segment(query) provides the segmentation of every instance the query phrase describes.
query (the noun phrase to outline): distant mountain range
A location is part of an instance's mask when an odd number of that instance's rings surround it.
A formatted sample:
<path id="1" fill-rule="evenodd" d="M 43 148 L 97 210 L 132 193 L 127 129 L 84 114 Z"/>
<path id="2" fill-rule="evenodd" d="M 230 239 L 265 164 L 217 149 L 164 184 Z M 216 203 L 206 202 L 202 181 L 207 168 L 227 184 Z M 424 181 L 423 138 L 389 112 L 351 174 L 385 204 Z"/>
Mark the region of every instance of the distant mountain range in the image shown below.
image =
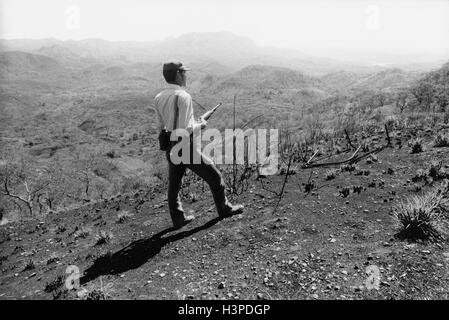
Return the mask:
<path id="1" fill-rule="evenodd" d="M 409 72 L 395 68 L 365 73 L 345 71 L 330 72 L 323 75 L 313 75 L 294 69 L 276 66 L 257 64 L 245 66 L 237 71 L 225 65 L 208 61 L 197 61 L 190 64 L 196 71 L 189 76 L 189 88 L 194 92 L 198 93 L 226 95 L 232 96 L 236 92 L 245 93 L 251 93 L 269 90 L 297 90 L 318 93 L 339 91 L 349 89 L 383 89 L 407 86 L 421 76 L 421 72 Z M 78 55 L 68 54 L 66 50 L 48 50 L 49 46 L 35 50 L 40 54 L 18 51 L 10 51 L 0 52 L 0 78 L 3 89 L 12 84 L 30 89 L 30 85 L 46 84 L 52 86 L 72 88 L 88 85 L 99 86 L 108 84 L 114 86 L 124 85 L 137 88 L 145 85 L 150 90 L 160 88 L 165 85 L 161 73 L 161 64 L 153 62 L 120 62 L 82 57 Z M 51 57 L 41 53 L 56 53 Z"/>
<path id="2" fill-rule="evenodd" d="M 426 73 L 419 71 L 411 71 L 403 69 L 344 64 L 333 60 L 310 57 L 294 50 L 259 47 L 248 38 L 236 36 L 230 33 L 190 33 L 177 38 L 151 42 L 113 42 L 97 39 L 60 41 L 55 39 L 29 40 L 0 40 L 0 76 L 1 92 L 7 92 L 9 97 L 18 92 L 28 96 L 34 96 L 38 93 L 57 92 L 58 89 L 75 90 L 94 89 L 121 92 L 128 90 L 144 93 L 150 96 L 165 85 L 161 72 L 163 62 L 169 60 L 180 60 L 191 66 L 194 71 L 189 74 L 189 89 L 193 94 L 205 97 L 232 97 L 235 93 L 243 96 L 284 101 L 300 100 L 304 102 L 312 102 L 332 94 L 349 90 L 391 90 L 409 86 Z"/>
<path id="3" fill-rule="evenodd" d="M 260 47 L 247 37 L 238 36 L 228 32 L 218 32 L 216 33 L 188 33 L 176 38 L 171 38 L 160 41 L 143 42 L 129 41 L 119 41 L 115 42 L 98 39 L 72 40 L 63 41 L 55 39 L 29 40 L 25 39 L 11 40 L 0 40 L 0 51 L 19 51 L 41 55 L 53 58 L 68 68 L 77 69 L 101 63 L 110 64 L 149 63 L 160 63 L 170 60 L 179 60 L 218 74 L 233 72 L 250 65 L 268 65 L 298 70 L 311 75 L 323 75 L 327 73 L 342 71 L 357 73 L 365 73 L 379 71 L 387 67 L 344 62 L 325 58 L 312 57 L 297 50 L 266 47 Z"/>

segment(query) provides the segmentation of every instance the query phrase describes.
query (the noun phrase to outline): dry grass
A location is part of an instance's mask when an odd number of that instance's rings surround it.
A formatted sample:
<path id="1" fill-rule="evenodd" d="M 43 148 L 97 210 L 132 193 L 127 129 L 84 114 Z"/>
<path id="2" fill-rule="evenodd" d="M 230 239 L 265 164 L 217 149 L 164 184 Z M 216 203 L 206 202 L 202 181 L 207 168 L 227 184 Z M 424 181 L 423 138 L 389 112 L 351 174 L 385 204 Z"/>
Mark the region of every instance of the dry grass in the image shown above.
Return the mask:
<path id="1" fill-rule="evenodd" d="M 133 215 L 128 212 L 130 211 L 123 211 L 118 214 L 116 222 L 119 223 L 123 223 L 129 220 Z"/>
<path id="2" fill-rule="evenodd" d="M 431 184 L 434 182 L 443 180 L 449 178 L 449 173 L 443 166 L 443 165 L 442 161 L 436 160 L 432 160 L 428 165 L 426 169 L 425 170 L 421 169 L 417 169 L 415 176 L 412 177 L 412 181 L 415 182 L 424 181 L 429 184 Z"/>
<path id="3" fill-rule="evenodd" d="M 446 224 L 449 201 L 448 197 L 449 187 L 448 181 L 446 179 L 443 184 L 434 188 L 427 193 L 421 196 L 413 196 L 403 201 L 396 204 L 393 208 L 393 216 L 399 227 L 398 237 L 404 239 L 412 241 L 422 240 L 427 241 L 434 241 L 441 240 L 445 232 L 444 224 Z"/>
<path id="4" fill-rule="evenodd" d="M 433 145 L 435 147 L 449 147 L 449 134 L 444 134 L 438 133 L 434 140 Z"/>
<path id="5" fill-rule="evenodd" d="M 113 237 L 112 233 L 101 230 L 95 237 L 95 245 L 100 245 L 105 244 L 110 242 Z"/>

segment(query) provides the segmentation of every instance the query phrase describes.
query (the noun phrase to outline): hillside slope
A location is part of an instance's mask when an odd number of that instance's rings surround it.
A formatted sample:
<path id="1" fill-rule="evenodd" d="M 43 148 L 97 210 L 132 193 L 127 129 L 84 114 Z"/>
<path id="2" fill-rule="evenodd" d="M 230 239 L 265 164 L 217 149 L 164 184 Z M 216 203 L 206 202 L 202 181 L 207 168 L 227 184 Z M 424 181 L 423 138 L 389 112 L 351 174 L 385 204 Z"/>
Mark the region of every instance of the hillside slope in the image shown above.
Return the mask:
<path id="1" fill-rule="evenodd" d="M 171 229 L 166 206 L 164 185 L 130 195 L 120 195 L 103 202 L 93 203 L 72 211 L 50 214 L 41 221 L 32 220 L 7 224 L 0 227 L 1 265 L 0 298 L 65 299 L 335 299 L 449 299 L 449 277 L 447 272 L 449 252 L 447 243 L 426 244 L 404 242 L 395 237 L 396 230 L 389 213 L 394 203 L 416 193 L 416 185 L 410 181 L 417 169 L 424 168 L 431 159 L 448 160 L 449 148 L 432 149 L 429 145 L 437 130 L 448 130 L 438 127 L 413 129 L 400 135 L 393 131 L 395 147 L 379 154 L 379 162 L 360 162 L 356 171 L 342 173 L 329 182 L 324 179 L 326 169 L 314 169 L 313 182 L 320 187 L 307 194 L 297 186 L 309 178 L 309 170 L 303 170 L 290 177 L 285 196 L 277 210 L 273 211 L 276 200 L 257 180 L 251 179 L 248 192 L 233 200 L 246 205 L 244 214 L 223 220 L 217 219 L 209 191 L 203 192 L 201 184 L 187 178 L 183 190 L 186 210 L 193 210 L 197 218 L 193 223 L 177 231 Z M 69 291 L 65 289 L 66 267 L 76 265 L 81 271 L 81 289 Z M 412 155 L 401 145 L 414 136 L 421 136 L 429 147 L 426 152 Z M 367 287 L 367 268 L 373 266 L 380 270 L 379 289 Z M 265 178 L 272 189 L 279 189 L 285 177 L 279 175 Z M 359 191 L 343 197 L 339 191 L 348 186 L 357 186 Z M 380 131 L 373 139 L 379 141 L 383 139 Z"/>

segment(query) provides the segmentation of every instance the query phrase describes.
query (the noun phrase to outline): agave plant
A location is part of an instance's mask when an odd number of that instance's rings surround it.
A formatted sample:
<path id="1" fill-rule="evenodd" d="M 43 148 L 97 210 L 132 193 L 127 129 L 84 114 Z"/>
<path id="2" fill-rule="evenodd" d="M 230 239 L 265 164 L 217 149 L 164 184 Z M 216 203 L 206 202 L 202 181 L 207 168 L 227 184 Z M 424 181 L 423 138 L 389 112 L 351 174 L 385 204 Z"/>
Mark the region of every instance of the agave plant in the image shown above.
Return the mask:
<path id="1" fill-rule="evenodd" d="M 398 236 L 405 239 L 412 240 L 422 240 L 435 241 L 441 239 L 444 231 L 443 225 L 446 223 L 449 204 L 448 194 L 449 192 L 449 185 L 447 179 L 443 184 L 438 187 L 434 188 L 423 196 L 413 196 L 396 204 L 393 208 L 393 215 L 400 229 Z"/>
<path id="2" fill-rule="evenodd" d="M 116 222 L 119 223 L 123 223 L 130 219 L 133 215 L 131 214 L 127 211 L 123 211 L 118 214 Z"/>
<path id="3" fill-rule="evenodd" d="M 112 233 L 101 230 L 95 237 L 95 245 L 100 245 L 105 244 L 110 242 L 110 241 L 113 237 Z"/>
<path id="4" fill-rule="evenodd" d="M 329 169 L 328 171 L 327 169 L 325 176 L 325 180 L 330 180 L 335 179 L 336 175 L 337 176 L 339 172 L 339 170 L 335 169 Z"/>
<path id="5" fill-rule="evenodd" d="M 434 140 L 433 146 L 436 147 L 449 147 L 449 134 L 444 134 L 438 133 Z"/>
<path id="6" fill-rule="evenodd" d="M 418 138 L 416 139 L 414 139 L 409 142 L 409 146 L 411 147 L 411 152 L 412 154 L 424 152 L 423 151 L 422 139 Z"/>

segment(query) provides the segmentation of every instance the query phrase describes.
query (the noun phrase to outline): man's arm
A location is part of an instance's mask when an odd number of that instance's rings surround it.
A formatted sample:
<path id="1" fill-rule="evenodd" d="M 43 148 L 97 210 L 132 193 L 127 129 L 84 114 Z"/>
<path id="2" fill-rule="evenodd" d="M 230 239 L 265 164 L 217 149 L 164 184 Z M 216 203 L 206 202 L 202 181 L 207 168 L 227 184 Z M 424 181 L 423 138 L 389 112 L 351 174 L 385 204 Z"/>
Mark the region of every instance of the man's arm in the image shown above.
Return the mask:
<path id="1" fill-rule="evenodd" d="M 194 118 L 193 111 L 193 105 L 191 96 L 187 93 L 179 94 L 178 103 L 179 113 L 178 124 L 177 128 L 182 128 L 187 130 L 190 135 L 195 131 L 199 130 L 203 128 L 207 125 L 207 121 L 204 120 L 200 122 L 196 122 Z"/>
<path id="2" fill-rule="evenodd" d="M 157 100 L 155 97 L 154 102 L 154 106 L 149 104 L 148 109 L 153 111 L 157 114 L 158 120 L 158 126 L 159 130 L 161 130 L 165 128 L 165 124 L 163 120 L 162 116 L 157 106 L 158 106 Z"/>

